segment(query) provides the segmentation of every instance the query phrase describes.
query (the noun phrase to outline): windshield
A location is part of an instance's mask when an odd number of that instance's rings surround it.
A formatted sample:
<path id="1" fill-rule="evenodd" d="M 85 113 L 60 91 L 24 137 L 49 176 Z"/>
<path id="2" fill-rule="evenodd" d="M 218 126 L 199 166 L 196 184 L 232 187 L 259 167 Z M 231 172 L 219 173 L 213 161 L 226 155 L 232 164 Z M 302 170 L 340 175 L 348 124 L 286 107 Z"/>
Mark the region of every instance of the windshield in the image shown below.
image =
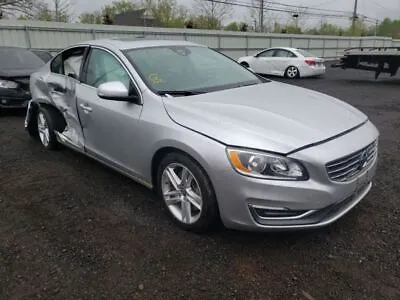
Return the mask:
<path id="1" fill-rule="evenodd" d="M 203 92 L 207 92 L 261 83 L 265 82 L 253 73 L 232 60 L 217 52 L 206 47 L 196 46 L 164 46 L 160 47 L 153 47 L 125 50 L 124 53 L 144 80 L 152 90 L 161 94 L 163 93 L 184 91 Z"/>
<path id="2" fill-rule="evenodd" d="M 36 55 L 32 52 L 28 50 L 24 49 L 12 48 L 0 48 L 0 67 L 3 69 L 35 69 L 39 68 L 44 65 L 44 62 Z"/>
<path id="3" fill-rule="evenodd" d="M 299 53 L 305 57 L 317 57 L 316 55 L 312 53 L 305 50 L 300 49 L 296 49 L 298 53 Z"/>

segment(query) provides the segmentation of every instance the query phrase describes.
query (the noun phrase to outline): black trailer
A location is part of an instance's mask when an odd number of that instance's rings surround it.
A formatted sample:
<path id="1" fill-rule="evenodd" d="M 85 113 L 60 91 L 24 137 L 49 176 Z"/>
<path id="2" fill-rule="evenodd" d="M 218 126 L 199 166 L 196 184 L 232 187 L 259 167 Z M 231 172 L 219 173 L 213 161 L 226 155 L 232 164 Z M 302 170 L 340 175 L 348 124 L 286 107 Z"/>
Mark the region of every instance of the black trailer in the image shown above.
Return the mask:
<path id="1" fill-rule="evenodd" d="M 339 63 L 331 65 L 334 67 L 339 67 L 345 69 L 358 69 L 370 71 L 375 71 L 375 79 L 377 79 L 381 73 L 388 73 L 392 76 L 395 76 L 400 66 L 400 47 L 362 47 L 360 48 L 349 48 L 344 51 L 344 55 L 340 59 Z"/>

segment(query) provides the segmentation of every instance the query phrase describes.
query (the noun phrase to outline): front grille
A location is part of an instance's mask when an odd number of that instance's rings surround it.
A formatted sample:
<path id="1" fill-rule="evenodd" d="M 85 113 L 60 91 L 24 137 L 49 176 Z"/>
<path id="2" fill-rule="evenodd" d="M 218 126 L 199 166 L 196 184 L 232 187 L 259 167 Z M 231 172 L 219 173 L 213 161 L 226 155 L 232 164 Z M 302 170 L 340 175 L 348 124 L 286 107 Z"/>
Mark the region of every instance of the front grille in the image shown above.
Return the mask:
<path id="1" fill-rule="evenodd" d="M 330 179 L 334 181 L 343 182 L 351 180 L 355 177 L 371 164 L 374 160 L 377 154 L 377 141 L 375 141 L 363 149 L 356 152 L 331 162 L 326 165 L 327 172 Z"/>

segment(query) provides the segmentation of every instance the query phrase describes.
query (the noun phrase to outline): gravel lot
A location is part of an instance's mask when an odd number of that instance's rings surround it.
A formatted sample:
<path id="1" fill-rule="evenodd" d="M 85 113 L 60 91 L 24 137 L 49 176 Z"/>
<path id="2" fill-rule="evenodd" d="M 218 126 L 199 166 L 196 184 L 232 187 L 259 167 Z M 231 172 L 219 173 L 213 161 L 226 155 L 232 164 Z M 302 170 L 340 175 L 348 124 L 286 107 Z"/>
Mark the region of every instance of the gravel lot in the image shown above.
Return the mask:
<path id="1" fill-rule="evenodd" d="M 292 83 L 330 94 L 349 102 L 368 114 L 381 131 L 379 168 L 374 186 L 369 195 L 352 211 L 332 226 L 316 231 L 279 234 L 258 234 L 230 231 L 222 228 L 209 235 L 197 235 L 181 231 L 167 219 L 154 195 L 145 188 L 85 157 L 66 149 L 52 153 L 44 151 L 37 142 L 32 141 L 23 128 L 23 113 L 8 113 L 0 117 L 0 299 L 263 299 L 400 299 L 400 185 L 398 181 L 400 174 L 399 146 L 400 142 L 400 79 L 382 76 L 377 82 L 373 78 L 373 73 L 329 68 L 325 78 L 296 80 Z"/>

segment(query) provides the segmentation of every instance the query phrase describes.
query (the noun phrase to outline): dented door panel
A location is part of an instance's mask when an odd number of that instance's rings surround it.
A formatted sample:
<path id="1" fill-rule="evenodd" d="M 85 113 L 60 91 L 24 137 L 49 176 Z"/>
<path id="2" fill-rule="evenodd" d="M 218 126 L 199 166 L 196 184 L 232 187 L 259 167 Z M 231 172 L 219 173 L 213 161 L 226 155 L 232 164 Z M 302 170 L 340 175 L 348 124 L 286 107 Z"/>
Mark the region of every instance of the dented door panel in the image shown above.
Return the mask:
<path id="1" fill-rule="evenodd" d="M 54 74 L 49 72 L 46 74 L 38 73 L 31 77 L 32 100 L 37 102 L 50 104 L 58 109 L 64 117 L 66 122 L 66 126 L 63 132 L 57 132 L 59 139 L 64 142 L 81 150 L 84 150 L 84 143 L 83 134 L 77 110 L 76 86 L 80 84 L 78 81 L 70 77 L 58 74 Z"/>

